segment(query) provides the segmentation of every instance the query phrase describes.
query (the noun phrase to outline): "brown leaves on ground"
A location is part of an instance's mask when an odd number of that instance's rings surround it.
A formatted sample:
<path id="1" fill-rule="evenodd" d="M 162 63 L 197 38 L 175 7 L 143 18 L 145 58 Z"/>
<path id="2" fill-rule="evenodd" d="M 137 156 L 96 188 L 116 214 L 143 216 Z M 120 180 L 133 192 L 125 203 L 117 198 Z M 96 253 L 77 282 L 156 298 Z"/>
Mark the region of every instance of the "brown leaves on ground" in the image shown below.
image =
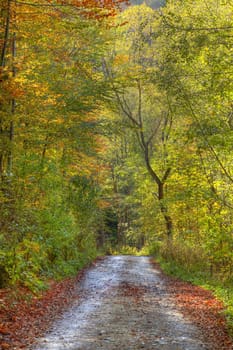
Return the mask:
<path id="1" fill-rule="evenodd" d="M 128 298 L 132 298 L 132 302 L 136 305 L 141 303 L 143 297 L 147 290 L 148 289 L 144 286 L 138 286 L 128 282 L 124 281 L 125 282 L 121 282 L 119 286 L 117 286 L 118 293 L 120 297 L 122 297 L 126 298 L 126 302 L 128 303 Z M 124 302 L 125 301 L 122 301 L 122 305 Z"/>
<path id="2" fill-rule="evenodd" d="M 120 291 L 120 295 L 126 297 L 132 297 L 136 300 L 140 300 L 140 299 L 144 294 L 146 291 L 146 287 L 142 286 L 140 286 L 140 287 L 130 283 L 124 281 L 124 282 L 121 283 L 119 287 L 118 287 Z"/>
<path id="3" fill-rule="evenodd" d="M 1 291 L 0 295 L 3 302 L 1 306 L 0 318 L 1 322 L 0 327 L 0 341 L 1 349 L 21 349 L 32 343 L 35 338 L 40 336 L 67 304 L 69 299 L 73 299 L 74 288 L 73 279 L 67 279 L 61 282 L 51 282 L 50 285 L 49 290 L 43 293 L 41 297 L 31 296 L 29 291 L 23 288 L 18 288 L 17 295 L 10 289 Z"/>
<path id="4" fill-rule="evenodd" d="M 4 289 L 0 290 L 0 350 L 11 349 L 23 349 L 29 346 L 39 337 L 45 333 L 45 332 L 56 318 L 60 315 L 62 311 L 76 299 L 79 297 L 76 291 L 77 282 L 81 279 L 86 269 L 82 269 L 76 278 L 69 278 L 59 282 L 51 281 L 48 290 L 43 292 L 41 296 L 34 296 L 26 289 L 21 287 L 17 289 L 17 292 L 11 289 Z"/>
<path id="5" fill-rule="evenodd" d="M 34 342 L 36 338 L 42 335 L 67 306 L 79 297 L 76 291 L 77 282 L 83 277 L 84 270 L 75 278 L 71 278 L 58 282 L 51 281 L 50 288 L 39 297 L 31 295 L 27 290 L 22 288 L 17 291 L 17 295 L 12 289 L 4 289 L 0 290 L 0 350 L 12 349 L 24 349 Z M 162 273 L 163 278 L 170 294 L 174 297 L 179 307 L 184 314 L 189 316 L 193 323 L 197 324 L 205 336 L 207 342 L 211 344 L 211 350 L 228 350 L 233 349 L 232 339 L 228 336 L 227 332 L 225 319 L 223 313 L 224 308 L 221 302 L 216 299 L 210 292 L 186 282 L 181 281 L 172 277 L 169 277 Z M 121 294 L 124 296 L 132 296 L 135 300 L 139 300 L 145 291 L 144 288 L 139 288 L 126 283 L 121 286 Z M 154 263 L 157 269 L 160 269 L 158 264 Z"/>
<path id="6" fill-rule="evenodd" d="M 226 324 L 226 320 L 223 314 L 224 310 L 224 304 L 215 298 L 211 292 L 188 282 L 184 282 L 176 278 L 165 275 L 161 270 L 160 265 L 154 262 L 155 268 L 160 270 L 166 283 L 169 292 L 174 298 L 178 307 L 179 307 L 184 315 L 189 317 L 193 323 L 195 323 L 205 336 L 206 340 L 211 346 L 211 350 L 233 350 L 233 340 L 228 334 Z"/>

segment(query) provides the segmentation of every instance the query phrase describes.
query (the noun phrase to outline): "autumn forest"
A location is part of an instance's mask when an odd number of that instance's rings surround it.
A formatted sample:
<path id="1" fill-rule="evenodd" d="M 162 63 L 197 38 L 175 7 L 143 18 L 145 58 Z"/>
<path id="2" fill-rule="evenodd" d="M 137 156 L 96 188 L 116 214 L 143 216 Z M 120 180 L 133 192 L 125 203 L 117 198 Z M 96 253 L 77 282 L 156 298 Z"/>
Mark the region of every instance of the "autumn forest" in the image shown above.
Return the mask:
<path id="1" fill-rule="evenodd" d="M 228 306 L 229 322 L 233 322 L 233 82 L 233 2 L 220 0 L 178 0 L 145 2 L 141 4 L 118 0 L 0 0 L 0 250 L 0 287 L 22 285 L 36 293 L 45 288 L 47 279 L 59 279 L 72 275 L 100 254 L 132 254 L 154 255 L 167 271 L 197 283 L 209 285 Z"/>

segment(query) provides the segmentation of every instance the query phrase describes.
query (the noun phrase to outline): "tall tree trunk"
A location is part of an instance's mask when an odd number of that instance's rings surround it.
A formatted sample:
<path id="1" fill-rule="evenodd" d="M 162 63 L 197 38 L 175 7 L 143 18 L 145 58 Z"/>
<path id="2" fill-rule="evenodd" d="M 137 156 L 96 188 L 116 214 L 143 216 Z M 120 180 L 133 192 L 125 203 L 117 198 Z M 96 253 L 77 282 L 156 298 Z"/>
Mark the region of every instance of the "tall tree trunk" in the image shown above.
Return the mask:
<path id="1" fill-rule="evenodd" d="M 10 23 L 11 13 L 10 15 L 11 9 L 11 0 L 7 0 L 6 2 L 5 11 L 5 17 L 3 21 L 4 23 L 3 34 L 3 38 L 1 47 L 0 58 L 0 85 L 3 78 L 3 69 L 5 66 L 6 56 L 7 52 L 7 48 L 9 40 L 10 27 Z M 6 153 L 3 148 L 0 151 L 0 179 L 3 180 L 4 172 L 4 166 Z M 0 119 L 0 135 L 2 138 L 4 134 L 4 130 L 2 126 L 2 119 Z M 0 104 L 0 110 L 2 105 L 3 104 Z"/>
<path id="2" fill-rule="evenodd" d="M 5 23 L 4 30 L 3 43 L 1 49 L 0 66 L 2 69 L 5 65 L 5 59 L 7 50 L 7 46 L 9 37 L 10 25 L 10 7 L 11 1 L 9 0 L 7 1 L 6 10 Z"/>
<path id="3" fill-rule="evenodd" d="M 7 174 L 10 175 L 12 174 L 13 162 L 13 152 L 12 147 L 13 149 L 14 133 L 14 123 L 13 118 L 15 113 L 16 103 L 15 99 L 14 97 L 11 101 L 11 119 L 9 129 L 9 140 L 10 146 L 8 151 L 7 162 Z M 16 55 L 16 33 L 13 34 L 12 45 L 12 74 L 14 78 L 16 75 L 15 59 Z"/>
<path id="4" fill-rule="evenodd" d="M 167 237 L 170 242 L 172 239 L 172 234 L 173 228 L 172 219 L 169 213 L 167 206 L 164 201 L 164 186 L 168 177 L 169 177 L 172 168 L 167 168 L 162 179 L 153 168 L 151 164 L 151 157 L 149 153 L 150 146 L 152 146 L 154 138 L 158 132 L 161 122 L 161 118 L 157 125 L 151 130 L 151 134 L 147 135 L 145 133 L 145 127 L 143 117 L 143 112 L 142 105 L 143 101 L 141 81 L 139 80 L 137 81 L 138 93 L 138 107 L 136 115 L 133 113 L 123 94 L 123 97 L 119 94 L 115 86 L 113 84 L 113 89 L 115 93 L 117 100 L 122 112 L 128 119 L 134 127 L 135 132 L 137 137 L 138 143 L 141 149 L 145 162 L 147 170 L 153 181 L 157 186 L 157 196 L 159 203 L 160 209 L 165 221 Z M 111 73 L 109 69 L 106 64 L 107 73 L 112 79 Z M 165 126 L 166 128 L 167 122 L 166 119 Z M 163 137 L 164 139 L 164 132 Z"/>
<path id="5" fill-rule="evenodd" d="M 164 203 L 164 184 L 162 181 L 158 186 L 158 198 L 161 212 L 162 212 L 164 219 L 165 219 L 167 236 L 168 240 L 172 240 L 173 226 L 172 219 L 168 212 L 168 208 L 167 207 Z"/>
<path id="6" fill-rule="evenodd" d="M 169 214 L 167 206 L 164 202 L 164 186 L 168 177 L 169 177 L 171 170 L 171 168 L 167 168 L 161 181 L 160 177 L 156 174 L 156 173 L 152 167 L 150 161 L 149 151 L 148 144 L 145 143 L 143 147 L 145 161 L 148 172 L 150 175 L 153 181 L 156 183 L 157 187 L 157 197 L 159 201 L 159 205 L 160 209 L 165 221 L 166 227 L 166 232 L 168 240 L 171 241 L 172 239 L 173 229 L 173 225 L 171 216 Z"/>

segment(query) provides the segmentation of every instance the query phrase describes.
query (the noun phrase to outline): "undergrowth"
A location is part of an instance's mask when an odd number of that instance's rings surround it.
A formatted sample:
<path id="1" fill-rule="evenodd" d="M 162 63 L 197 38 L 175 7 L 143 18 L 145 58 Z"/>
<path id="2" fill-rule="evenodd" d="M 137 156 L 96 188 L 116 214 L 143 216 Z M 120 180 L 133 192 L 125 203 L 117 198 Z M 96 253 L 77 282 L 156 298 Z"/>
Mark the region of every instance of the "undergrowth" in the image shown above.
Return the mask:
<path id="1" fill-rule="evenodd" d="M 136 256 L 149 255 L 144 253 L 143 249 L 139 249 L 134 246 L 124 245 L 122 245 L 114 248 L 110 248 L 109 251 L 110 255 L 129 255 Z"/>
<path id="2" fill-rule="evenodd" d="M 182 245 L 178 242 L 175 242 L 169 245 L 158 243 L 156 243 L 152 246 L 146 248 L 148 255 L 154 256 L 161 266 L 164 272 L 168 274 L 202 287 L 208 290 L 211 290 L 218 299 L 222 301 L 225 307 L 224 314 L 226 318 L 230 335 L 233 336 L 233 281 L 232 277 L 224 278 L 220 271 L 213 271 L 212 267 L 206 256 L 204 254 L 200 247 L 190 247 Z"/>

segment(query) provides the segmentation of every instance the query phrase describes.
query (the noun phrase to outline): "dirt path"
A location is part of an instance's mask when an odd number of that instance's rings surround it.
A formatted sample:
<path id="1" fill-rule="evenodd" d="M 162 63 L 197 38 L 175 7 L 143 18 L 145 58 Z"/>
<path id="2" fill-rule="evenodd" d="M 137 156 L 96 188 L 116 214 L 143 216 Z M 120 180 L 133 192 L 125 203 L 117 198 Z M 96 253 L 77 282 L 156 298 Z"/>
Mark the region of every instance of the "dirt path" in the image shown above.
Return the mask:
<path id="1" fill-rule="evenodd" d="M 77 289 L 77 293 L 83 296 L 54 324 L 52 329 L 45 337 L 40 339 L 33 349 L 38 350 L 101 350 L 135 350 L 139 349 L 154 350 L 196 350 L 211 349 L 204 341 L 198 329 L 189 321 L 182 316 L 173 303 L 166 289 L 159 271 L 152 266 L 148 257 L 116 256 L 107 258 L 99 262 L 87 272 L 83 281 Z"/>

